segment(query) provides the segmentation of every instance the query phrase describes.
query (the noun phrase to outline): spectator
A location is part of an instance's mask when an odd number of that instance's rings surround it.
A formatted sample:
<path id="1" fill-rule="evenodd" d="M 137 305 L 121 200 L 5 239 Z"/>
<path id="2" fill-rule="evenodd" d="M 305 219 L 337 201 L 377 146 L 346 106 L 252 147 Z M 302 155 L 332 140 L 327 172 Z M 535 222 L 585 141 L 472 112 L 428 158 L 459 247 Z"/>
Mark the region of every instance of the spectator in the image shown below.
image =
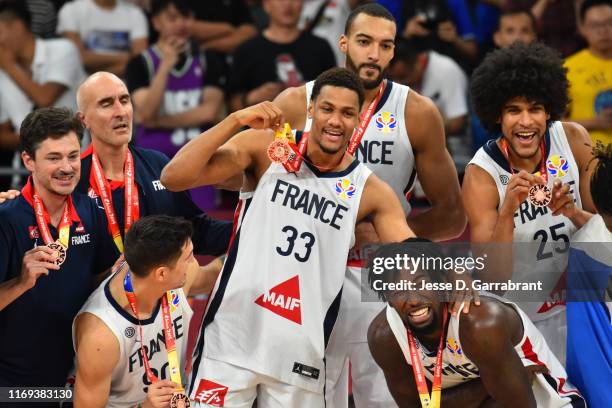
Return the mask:
<path id="1" fill-rule="evenodd" d="M 344 32 L 344 24 L 351 10 L 364 1 L 356 0 L 337 0 L 333 1 L 327 0 L 304 0 L 302 13 L 300 17 L 299 28 L 327 40 L 335 54 L 336 60 L 336 64 L 341 67 L 344 63 L 344 55 L 338 46 L 339 39 Z"/>
<path id="2" fill-rule="evenodd" d="M 30 30 L 31 16 L 25 3 L 15 0 L 7 0 L 0 3 L 0 149 L 3 151 L 0 156 L 4 156 L 0 166 L 19 168 L 19 159 L 13 161 L 14 151 L 18 144 L 18 136 L 17 131 L 26 115 L 36 107 L 62 106 L 76 108 L 75 99 L 76 89 L 84 77 L 78 51 L 71 42 L 65 39 L 37 39 Z M 20 179 L 16 178 L 12 182 L 15 186 Z"/>
<path id="3" fill-rule="evenodd" d="M 468 78 L 456 62 L 449 57 L 428 49 L 425 45 L 414 40 L 410 41 L 403 40 L 396 45 L 395 56 L 390 66 L 389 75 L 392 80 L 409 86 L 422 95 L 431 99 L 441 113 L 443 118 L 448 147 L 459 172 L 463 173 L 465 166 L 471 157 L 471 143 L 466 138 L 465 128 L 468 111 L 467 98 Z M 416 187 L 415 193 L 418 198 L 421 194 L 421 189 Z"/>
<path id="4" fill-rule="evenodd" d="M 193 10 L 195 19 L 191 22 L 189 30 L 191 35 L 197 40 L 207 49 L 227 54 L 233 53 L 238 46 L 247 40 L 255 36 L 257 32 L 253 24 L 249 8 L 244 0 L 219 0 L 213 1 L 191 0 L 187 0 L 191 10 Z"/>
<path id="5" fill-rule="evenodd" d="M 152 0 L 152 23 L 159 35 L 159 41 L 139 55 L 130 60 L 126 72 L 128 89 L 133 95 L 135 109 L 136 135 L 136 142 L 139 146 L 160 151 L 171 158 L 180 147 L 203 131 L 205 127 L 215 122 L 220 112 L 223 102 L 223 93 L 219 84 L 219 79 L 222 74 L 218 57 L 207 52 L 200 53 L 192 46 L 187 29 L 187 22 L 192 13 L 184 0 Z"/>
<path id="6" fill-rule="evenodd" d="M 128 59 L 144 50 L 147 46 L 148 29 L 145 14 L 135 6 L 115 0 L 80 0 L 65 4 L 60 11 L 57 32 L 73 41 L 79 49 L 87 72 L 94 72 L 104 70 L 123 76 Z"/>
<path id="7" fill-rule="evenodd" d="M 570 84 L 570 93 L 569 118 L 581 124 L 588 130 L 593 142 L 600 141 L 605 145 L 612 142 L 612 0 L 587 0 L 582 3 L 580 10 L 580 31 L 588 44 L 587 48 L 569 57 L 566 62 Z"/>
<path id="8" fill-rule="evenodd" d="M 612 244 L 612 195 L 610 187 L 612 183 L 612 143 L 604 147 L 600 143 L 594 153 L 598 161 L 590 181 L 590 191 L 598 213 L 573 236 L 570 250 L 568 272 L 568 295 L 567 310 L 568 329 L 567 346 L 567 366 L 569 378 L 579 388 L 586 399 L 589 406 L 596 407 L 612 407 L 612 388 L 600 384 L 612 384 L 612 327 L 611 323 L 612 305 L 610 298 L 610 280 L 612 276 L 612 252 L 609 248 Z"/>
<path id="9" fill-rule="evenodd" d="M 436 50 L 453 58 L 468 72 L 478 56 L 478 49 L 476 41 L 476 31 L 465 0 L 416 0 L 406 7 L 408 20 L 401 35 L 408 39 L 416 37 L 426 38 L 431 44 L 432 49 Z"/>
<path id="10" fill-rule="evenodd" d="M 396 45 L 395 56 L 390 65 L 389 74 L 390 78 L 396 82 L 409 86 L 422 95 L 431 99 L 441 112 L 444 119 L 445 131 L 447 135 L 460 135 L 464 132 L 468 110 L 467 105 L 467 96 L 468 80 L 466 75 L 457 64 L 450 58 L 431 50 L 425 50 L 415 41 L 401 41 Z"/>
<path id="11" fill-rule="evenodd" d="M 525 10 L 529 9 L 534 16 L 537 22 L 538 32 L 538 38 L 545 44 L 561 53 L 562 57 L 566 57 L 577 51 L 581 47 L 582 42 L 578 34 L 578 28 L 576 23 L 577 7 L 581 0 L 505 0 L 505 10 Z"/>
<path id="12" fill-rule="evenodd" d="M 515 42 L 520 42 L 527 45 L 537 40 L 537 30 L 535 18 L 529 10 L 510 10 L 502 13 L 499 20 L 493 36 L 495 46 L 499 48 L 506 48 Z M 495 138 L 500 135 L 490 133 L 483 128 L 476 114 L 471 113 L 471 126 L 473 146 L 475 152 L 489 140 Z"/>
<path id="13" fill-rule="evenodd" d="M 241 45 L 236 51 L 230 76 L 231 108 L 235 110 L 267 100 L 273 100 L 284 88 L 297 86 L 314 79 L 325 70 L 336 65 L 333 52 L 326 41 L 298 29 L 298 22 L 302 6 L 302 0 L 264 0 L 263 5 L 270 18 L 270 25 L 263 33 Z"/>
<path id="14" fill-rule="evenodd" d="M 49 0 L 26 0 L 27 5 L 32 17 L 31 30 L 37 37 L 44 38 L 50 38 L 55 37 L 57 21 L 57 10 L 53 2 Z"/>

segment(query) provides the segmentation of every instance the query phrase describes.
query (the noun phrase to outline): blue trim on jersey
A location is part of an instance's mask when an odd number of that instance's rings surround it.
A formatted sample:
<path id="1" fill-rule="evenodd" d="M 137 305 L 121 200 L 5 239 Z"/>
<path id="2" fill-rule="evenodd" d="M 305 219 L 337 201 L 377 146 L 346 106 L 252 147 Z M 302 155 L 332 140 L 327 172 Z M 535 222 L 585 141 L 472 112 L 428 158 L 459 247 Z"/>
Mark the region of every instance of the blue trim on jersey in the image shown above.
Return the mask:
<path id="1" fill-rule="evenodd" d="M 496 142 L 498 138 L 487 141 L 483 146 L 484 151 L 501 167 L 507 172 L 512 173 L 508 162 L 504 154 L 499 147 Z M 550 135 L 550 130 L 548 127 L 545 134 L 545 147 L 546 151 L 545 153 L 545 157 L 548 158 L 550 151 L 551 146 Z M 538 163 L 535 170 L 531 171 L 533 173 L 540 171 L 540 164 Z"/>
<path id="2" fill-rule="evenodd" d="M 380 100 L 379 101 L 376 107 L 374 114 L 378 112 L 385 104 L 387 101 L 389 97 L 394 84 L 391 80 L 387 80 L 386 85 Z"/>
<path id="3" fill-rule="evenodd" d="M 331 304 L 325 316 L 323 325 L 324 335 L 324 342 L 325 348 L 327 348 L 328 342 L 339 313 L 340 303 L 343 290 L 343 286 L 338 293 L 334 300 Z"/>
<path id="4" fill-rule="evenodd" d="M 117 302 L 112 295 L 110 291 L 110 282 L 115 279 L 116 275 L 106 283 L 104 287 L 104 293 L 107 299 L 113 308 L 123 317 L 131 323 L 135 325 L 139 324 L 139 320 L 130 314 L 123 308 Z M 161 299 L 160 299 L 157 304 L 153 312 L 149 318 L 142 320 L 140 320 L 140 324 L 144 326 L 150 324 L 154 322 L 160 309 Z"/>
<path id="5" fill-rule="evenodd" d="M 318 169 L 313 165 L 309 163 L 307 154 L 302 162 L 307 165 L 312 172 L 319 178 L 332 178 L 343 177 L 347 175 L 353 171 L 357 166 L 359 164 L 359 160 L 355 159 L 347 168 L 341 171 L 335 172 L 323 172 Z M 296 131 L 295 137 L 296 139 L 296 143 L 300 144 L 299 143 L 303 134 L 303 131 Z"/>
<path id="6" fill-rule="evenodd" d="M 231 246 L 227 254 L 226 260 L 223 267 L 217 291 L 213 297 L 209 302 L 202 324 L 198 340 L 193 353 L 196 357 L 192 363 L 193 370 L 189 387 L 190 394 L 194 386 L 203 353 L 204 341 L 204 337 L 206 326 L 212 322 L 221 304 L 223 297 L 236 262 L 240 239 L 241 228 L 238 228 Z M 252 198 L 248 198 L 245 202 L 243 211 L 239 222 L 242 222 L 251 204 Z"/>

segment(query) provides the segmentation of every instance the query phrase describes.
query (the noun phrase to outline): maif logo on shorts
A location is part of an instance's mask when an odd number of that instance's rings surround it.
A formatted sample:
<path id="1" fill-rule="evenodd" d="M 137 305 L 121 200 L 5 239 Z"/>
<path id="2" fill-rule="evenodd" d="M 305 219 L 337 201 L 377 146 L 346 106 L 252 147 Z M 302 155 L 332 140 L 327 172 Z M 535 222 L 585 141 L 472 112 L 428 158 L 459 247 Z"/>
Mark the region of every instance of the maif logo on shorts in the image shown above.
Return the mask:
<path id="1" fill-rule="evenodd" d="M 222 385 L 206 379 L 201 379 L 197 389 L 196 394 L 194 400 L 211 406 L 220 407 L 224 407 L 224 400 L 226 395 L 228 391 L 228 387 Z"/>
<path id="2" fill-rule="evenodd" d="M 301 325 L 301 302 L 299 286 L 299 276 L 297 275 L 283 282 L 272 288 L 267 292 L 263 294 L 255 300 L 255 303 L 265 308 L 282 317 Z"/>

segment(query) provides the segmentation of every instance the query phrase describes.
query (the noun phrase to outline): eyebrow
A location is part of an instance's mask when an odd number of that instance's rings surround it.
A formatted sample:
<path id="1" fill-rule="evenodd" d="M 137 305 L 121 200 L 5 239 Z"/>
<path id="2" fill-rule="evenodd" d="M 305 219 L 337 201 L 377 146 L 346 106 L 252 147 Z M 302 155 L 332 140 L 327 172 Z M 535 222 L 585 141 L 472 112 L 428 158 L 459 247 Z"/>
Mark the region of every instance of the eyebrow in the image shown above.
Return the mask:
<path id="1" fill-rule="evenodd" d="M 100 105 L 109 102 L 113 103 L 112 102 L 114 98 L 115 97 L 110 96 L 108 97 L 103 98 L 99 100 L 98 100 L 97 104 Z"/>

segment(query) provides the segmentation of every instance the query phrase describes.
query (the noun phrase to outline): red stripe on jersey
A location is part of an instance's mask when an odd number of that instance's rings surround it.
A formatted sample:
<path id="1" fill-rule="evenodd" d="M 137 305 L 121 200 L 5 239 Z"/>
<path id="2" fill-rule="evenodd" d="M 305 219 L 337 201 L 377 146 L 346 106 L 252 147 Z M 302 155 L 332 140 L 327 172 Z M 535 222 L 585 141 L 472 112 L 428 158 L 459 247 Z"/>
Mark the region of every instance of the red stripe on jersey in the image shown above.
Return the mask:
<path id="1" fill-rule="evenodd" d="M 231 247 L 235 237 L 236 232 L 238 227 L 240 214 L 242 207 L 243 203 L 243 199 L 239 199 L 237 206 L 234 213 L 232 231 L 229 244 L 226 253 L 228 252 Z"/>
<path id="2" fill-rule="evenodd" d="M 525 337 L 525 341 L 521 347 L 524 357 L 538 365 L 545 366 L 547 366 L 542 362 L 540 361 L 537 355 L 533 349 L 533 347 L 529 337 Z"/>

